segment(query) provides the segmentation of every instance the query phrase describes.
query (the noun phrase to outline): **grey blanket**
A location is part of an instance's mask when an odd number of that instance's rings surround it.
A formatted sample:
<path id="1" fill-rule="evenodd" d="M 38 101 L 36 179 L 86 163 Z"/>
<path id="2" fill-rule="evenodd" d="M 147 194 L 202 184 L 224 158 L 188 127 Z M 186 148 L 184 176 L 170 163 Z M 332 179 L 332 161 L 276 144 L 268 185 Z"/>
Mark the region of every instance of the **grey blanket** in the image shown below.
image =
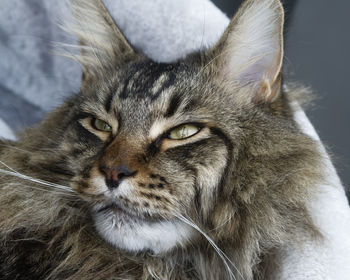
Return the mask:
<path id="1" fill-rule="evenodd" d="M 61 42 L 67 40 L 66 36 L 58 26 L 59 11 L 63 9 L 63 1 L 47 0 L 10 0 L 0 0 L 1 9 L 0 16 L 0 117 L 13 128 L 17 130 L 21 127 L 38 122 L 46 112 L 61 102 L 67 96 L 79 88 L 80 71 L 79 66 L 73 62 L 53 54 L 53 42 Z"/>

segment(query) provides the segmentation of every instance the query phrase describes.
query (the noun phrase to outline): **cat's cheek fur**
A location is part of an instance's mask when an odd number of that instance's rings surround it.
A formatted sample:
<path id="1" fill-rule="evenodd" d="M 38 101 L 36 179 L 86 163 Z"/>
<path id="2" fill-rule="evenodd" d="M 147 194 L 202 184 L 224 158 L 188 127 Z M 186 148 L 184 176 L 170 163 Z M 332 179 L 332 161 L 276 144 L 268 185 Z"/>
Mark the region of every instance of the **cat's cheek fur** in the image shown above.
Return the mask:
<path id="1" fill-rule="evenodd" d="M 227 166 L 228 151 L 226 148 L 218 149 L 218 147 L 216 153 L 213 152 L 212 157 L 215 161 L 215 165 L 208 164 L 204 166 L 202 165 L 198 167 L 198 172 L 196 180 L 197 185 L 201 191 L 200 192 L 201 211 L 204 218 L 208 218 L 210 215 L 210 210 L 213 205 L 216 198 L 217 193 L 217 189 L 220 183 L 222 177 Z"/>
<path id="2" fill-rule="evenodd" d="M 155 254 L 163 254 L 173 249 L 178 246 L 184 247 L 195 234 L 194 229 L 181 221 L 174 220 L 172 221 L 167 220 L 151 223 L 143 221 L 137 221 L 124 223 L 123 221 L 116 221 L 116 217 L 112 214 L 108 215 L 101 213 L 95 213 L 93 216 L 95 223 L 96 230 L 107 242 L 116 247 L 123 250 L 134 253 L 137 253 L 145 251 L 150 251 Z"/>

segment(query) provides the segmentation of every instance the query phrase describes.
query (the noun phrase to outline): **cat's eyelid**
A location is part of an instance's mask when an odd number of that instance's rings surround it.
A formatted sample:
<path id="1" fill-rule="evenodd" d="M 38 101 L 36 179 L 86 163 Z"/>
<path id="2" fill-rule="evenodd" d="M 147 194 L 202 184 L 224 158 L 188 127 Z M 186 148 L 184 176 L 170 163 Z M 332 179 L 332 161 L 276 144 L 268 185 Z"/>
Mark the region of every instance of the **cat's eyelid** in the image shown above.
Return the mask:
<path id="1" fill-rule="evenodd" d="M 184 125 L 193 125 L 202 128 L 206 126 L 206 122 L 196 121 L 197 120 L 191 121 L 190 119 L 181 121 L 182 120 L 177 120 L 175 119 L 171 121 L 167 119 L 159 119 L 154 122 L 151 127 L 149 131 L 149 139 L 155 140 L 156 139 L 161 136 L 165 135 L 174 129 Z"/>
<path id="2" fill-rule="evenodd" d="M 188 137 L 181 139 L 171 139 L 167 137 L 163 137 L 160 146 L 160 150 L 163 151 L 173 148 L 190 144 L 190 143 L 194 143 L 201 140 L 208 138 L 210 138 L 212 134 L 210 128 L 206 126 L 202 126 L 196 133 Z"/>
<path id="3" fill-rule="evenodd" d="M 86 119 L 97 119 L 105 122 L 110 126 L 113 128 L 113 132 L 115 132 L 118 130 L 120 122 L 120 118 L 119 116 L 115 117 L 116 116 L 111 116 L 110 114 L 103 112 L 99 114 L 98 113 L 86 110 L 85 112 L 84 110 L 76 114 L 76 115 L 74 119 L 77 121 L 80 121 Z"/>
<path id="4" fill-rule="evenodd" d="M 187 126 L 193 126 L 198 128 L 198 132 L 197 130 L 196 134 L 199 133 L 202 128 L 206 126 L 205 125 L 201 123 L 193 122 L 187 122 L 180 124 L 173 127 L 169 129 L 162 134 L 163 137 L 168 137 L 172 131 L 177 129 L 181 127 Z M 188 136 L 188 137 L 182 139 L 186 139 L 192 136 Z"/>
<path id="5" fill-rule="evenodd" d="M 99 137 L 100 139 L 104 141 L 108 141 L 108 139 L 117 133 L 118 129 L 118 123 L 111 125 L 110 122 L 106 121 L 105 120 L 101 118 L 97 118 L 92 115 L 88 115 L 83 118 L 80 118 L 78 121 L 85 129 Z M 111 131 L 104 131 L 99 129 L 93 125 L 93 120 L 99 120 L 106 123 L 107 125 L 111 127 Z"/>
<path id="6" fill-rule="evenodd" d="M 198 127 L 198 128 L 202 128 L 206 126 L 204 123 L 199 122 L 195 122 L 187 121 L 189 122 L 185 122 L 172 127 L 173 128 L 171 128 L 166 131 L 170 131 L 173 130 L 182 126 L 188 125 L 192 125 Z"/>
<path id="7" fill-rule="evenodd" d="M 81 112 L 77 114 L 76 114 L 74 118 L 74 120 L 78 121 L 82 121 L 81 120 L 91 117 L 92 118 L 96 117 L 92 114 L 87 112 Z"/>

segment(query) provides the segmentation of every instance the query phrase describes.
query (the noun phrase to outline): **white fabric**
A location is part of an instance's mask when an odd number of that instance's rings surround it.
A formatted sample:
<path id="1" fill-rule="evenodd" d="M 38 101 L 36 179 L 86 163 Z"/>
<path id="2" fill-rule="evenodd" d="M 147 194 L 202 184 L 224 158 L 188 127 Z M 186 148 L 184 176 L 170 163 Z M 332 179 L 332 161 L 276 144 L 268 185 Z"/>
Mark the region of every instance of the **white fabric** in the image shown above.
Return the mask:
<path id="1" fill-rule="evenodd" d="M 132 45 L 138 48 L 150 58 L 156 61 L 169 62 L 176 60 L 185 56 L 190 53 L 209 46 L 216 42 L 230 21 L 213 3 L 207 0 L 153 0 L 149 1 L 139 0 L 103 0 L 105 4 L 117 23 L 118 27 L 122 30 Z"/>
<path id="2" fill-rule="evenodd" d="M 15 136 L 11 129 L 8 126 L 1 118 L 0 121 L 0 139 L 2 138 L 10 140 L 15 140 Z"/>

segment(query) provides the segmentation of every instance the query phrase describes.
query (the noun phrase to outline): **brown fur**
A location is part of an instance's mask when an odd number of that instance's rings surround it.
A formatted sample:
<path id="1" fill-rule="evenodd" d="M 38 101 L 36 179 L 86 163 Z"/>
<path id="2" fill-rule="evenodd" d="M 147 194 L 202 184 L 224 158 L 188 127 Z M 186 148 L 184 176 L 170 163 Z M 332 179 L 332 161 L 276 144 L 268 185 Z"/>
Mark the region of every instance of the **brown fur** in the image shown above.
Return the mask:
<path id="1" fill-rule="evenodd" d="M 178 213 L 192 220 L 222 249 L 235 266 L 228 264 L 237 279 L 268 279 L 267 266 L 275 251 L 306 236 L 316 239 L 318 235 L 306 207 L 314 190 L 313 186 L 322 179 L 319 153 L 313 140 L 301 132 L 295 123 L 290 105 L 292 95 L 281 90 L 280 64 L 273 62 L 268 74 L 254 83 L 241 84 L 228 78 L 231 69 L 225 64 L 225 55 L 232 46 L 225 38 L 238 27 L 248 10 L 254 10 L 259 1 L 249 0 L 240 11 L 218 45 L 205 53 L 197 54 L 171 65 L 157 64 L 132 51 L 116 27 L 112 27 L 115 51 L 99 46 L 99 56 L 116 64 L 112 72 L 110 65 L 104 70 L 99 62 L 81 59 L 90 78 L 85 81 L 81 92 L 67 101 L 47 117 L 39 126 L 26 130 L 19 138 L 18 142 L 0 142 L 0 161 L 14 170 L 30 177 L 71 187 L 75 192 L 54 188 L 6 174 L 0 175 L 0 247 L 0 276 L 6 279 L 229 279 L 223 260 L 203 236 L 195 232 L 190 239 L 165 252 L 156 254 L 151 250 L 128 252 L 118 249 L 104 241 L 95 230 L 91 207 L 107 200 L 101 187 L 96 185 L 94 179 L 104 177 L 101 167 L 127 166 L 136 172 L 129 180 L 133 182 L 132 196 L 117 196 L 118 203 L 149 222 L 176 219 Z M 202 127 L 197 134 L 184 140 L 171 140 L 166 137 L 168 131 L 179 125 L 190 122 Z M 110 134 L 96 130 L 91 124 L 92 115 L 114 125 Z M 276 13 L 281 12 L 279 1 L 263 0 Z M 79 37 L 85 46 L 90 44 L 87 38 Z M 156 134 L 158 127 L 162 128 L 162 134 Z M 110 28 L 109 18 L 106 29 Z M 296 94 L 300 89 L 292 89 Z M 154 131 L 155 137 L 149 134 Z"/>

